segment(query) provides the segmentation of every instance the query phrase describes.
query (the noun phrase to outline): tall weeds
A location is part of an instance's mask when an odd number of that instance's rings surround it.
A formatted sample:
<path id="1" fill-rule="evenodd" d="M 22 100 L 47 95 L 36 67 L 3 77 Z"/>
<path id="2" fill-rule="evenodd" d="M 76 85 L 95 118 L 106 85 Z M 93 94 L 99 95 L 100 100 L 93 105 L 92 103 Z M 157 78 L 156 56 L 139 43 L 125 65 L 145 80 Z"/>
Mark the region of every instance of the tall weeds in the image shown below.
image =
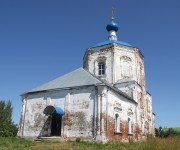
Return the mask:
<path id="1" fill-rule="evenodd" d="M 0 137 L 0 150 L 17 150 L 21 149 L 28 150 L 74 150 L 111 150 L 109 149 L 118 150 L 180 150 L 180 138 L 151 138 L 147 139 L 147 141 L 137 143 L 133 142 L 131 143 L 111 142 L 106 144 L 94 143 L 78 141 L 69 141 L 65 142 L 57 141 L 45 141 L 37 142 L 24 139 L 21 139 L 13 137 Z"/>

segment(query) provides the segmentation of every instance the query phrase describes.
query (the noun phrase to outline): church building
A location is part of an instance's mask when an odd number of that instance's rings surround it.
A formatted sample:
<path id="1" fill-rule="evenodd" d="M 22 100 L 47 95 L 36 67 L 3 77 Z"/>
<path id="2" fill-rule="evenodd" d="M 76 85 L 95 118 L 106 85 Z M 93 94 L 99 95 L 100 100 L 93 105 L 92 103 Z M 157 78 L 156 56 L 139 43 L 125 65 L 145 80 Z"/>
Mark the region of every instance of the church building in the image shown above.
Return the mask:
<path id="1" fill-rule="evenodd" d="M 155 116 L 152 110 L 152 96 L 146 89 L 146 85 L 144 63 L 144 56 L 138 48 L 134 47 L 127 43 L 117 40 L 117 35 L 118 27 L 113 18 L 106 28 L 109 33 L 109 39 L 86 50 L 83 59 L 83 68 L 79 68 L 71 72 L 53 80 L 31 90 L 22 94 L 22 109 L 20 122 L 18 136 L 23 137 L 37 138 L 50 137 L 58 137 L 64 139 L 73 139 L 80 138 L 87 141 L 97 141 L 105 143 L 105 142 L 113 140 L 118 140 L 126 142 L 133 141 L 140 141 L 144 139 L 149 135 L 154 135 L 155 127 Z"/>

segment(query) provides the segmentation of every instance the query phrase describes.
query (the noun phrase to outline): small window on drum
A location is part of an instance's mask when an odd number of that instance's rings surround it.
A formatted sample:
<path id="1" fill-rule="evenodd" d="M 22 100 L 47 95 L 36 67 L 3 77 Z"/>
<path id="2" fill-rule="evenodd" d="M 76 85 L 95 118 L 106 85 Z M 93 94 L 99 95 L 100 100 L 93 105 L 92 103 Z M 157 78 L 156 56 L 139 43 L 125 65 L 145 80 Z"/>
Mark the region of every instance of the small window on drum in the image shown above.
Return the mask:
<path id="1" fill-rule="evenodd" d="M 99 71 L 98 69 L 98 75 L 101 75 L 99 76 L 104 75 L 105 75 L 105 63 L 104 62 L 100 62 L 98 63 L 98 67 Z"/>

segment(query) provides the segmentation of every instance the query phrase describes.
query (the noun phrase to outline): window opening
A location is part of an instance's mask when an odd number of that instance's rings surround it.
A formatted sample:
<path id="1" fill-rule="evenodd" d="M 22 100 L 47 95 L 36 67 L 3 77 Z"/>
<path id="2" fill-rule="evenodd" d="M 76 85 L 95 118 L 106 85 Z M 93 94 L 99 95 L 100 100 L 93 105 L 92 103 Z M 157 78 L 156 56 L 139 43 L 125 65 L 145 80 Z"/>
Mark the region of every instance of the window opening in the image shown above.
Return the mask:
<path id="1" fill-rule="evenodd" d="M 131 121 L 129 117 L 128 120 L 128 134 L 131 134 L 132 130 L 131 132 Z"/>
<path id="2" fill-rule="evenodd" d="M 105 63 L 104 62 L 100 62 L 99 64 L 98 62 L 99 71 L 99 75 L 104 75 L 105 73 Z"/>
<path id="3" fill-rule="evenodd" d="M 120 118 L 118 114 L 115 115 L 115 121 L 116 119 L 115 124 L 115 132 L 118 133 L 120 132 Z"/>

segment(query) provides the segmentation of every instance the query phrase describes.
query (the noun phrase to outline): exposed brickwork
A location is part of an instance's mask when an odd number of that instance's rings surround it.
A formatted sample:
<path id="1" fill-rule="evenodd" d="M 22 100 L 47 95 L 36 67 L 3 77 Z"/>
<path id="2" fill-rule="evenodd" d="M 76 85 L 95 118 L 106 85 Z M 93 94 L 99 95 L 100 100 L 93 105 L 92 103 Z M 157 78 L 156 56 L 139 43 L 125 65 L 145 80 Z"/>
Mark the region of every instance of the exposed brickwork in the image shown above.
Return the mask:
<path id="1" fill-rule="evenodd" d="M 72 124 L 71 120 L 73 120 L 71 118 L 73 115 L 69 113 L 66 113 L 64 116 L 64 126 L 68 126 L 68 130 L 72 129 L 71 128 Z"/>
<path id="2" fill-rule="evenodd" d="M 142 139 L 141 130 L 137 127 L 136 126 L 134 130 L 132 130 L 132 135 L 129 135 L 128 132 L 128 122 L 126 121 L 120 121 L 120 133 L 116 133 L 115 130 L 115 121 L 113 121 L 111 120 L 113 119 L 109 120 L 108 125 L 108 139 L 111 140 L 118 140 L 123 141 L 130 142 L 131 140 L 138 141 Z M 132 128 L 136 125 L 132 124 L 131 128 L 134 129 Z"/>

